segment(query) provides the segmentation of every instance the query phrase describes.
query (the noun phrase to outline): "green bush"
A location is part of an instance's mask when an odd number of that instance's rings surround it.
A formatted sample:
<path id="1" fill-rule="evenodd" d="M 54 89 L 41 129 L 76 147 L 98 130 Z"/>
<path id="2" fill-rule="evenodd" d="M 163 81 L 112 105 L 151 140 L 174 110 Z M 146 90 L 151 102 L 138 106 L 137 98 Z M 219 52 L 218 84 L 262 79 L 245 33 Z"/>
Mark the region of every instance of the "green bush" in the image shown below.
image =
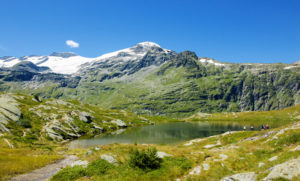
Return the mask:
<path id="1" fill-rule="evenodd" d="M 66 168 L 62 170 L 55 175 L 50 179 L 53 181 L 72 181 L 77 179 L 78 178 L 85 176 L 86 172 L 85 174 L 85 169 L 81 166 L 76 166 L 72 167 Z"/>
<path id="2" fill-rule="evenodd" d="M 18 122 L 19 125 L 25 128 L 32 128 L 32 126 L 30 120 L 27 118 L 21 118 Z"/>
<path id="3" fill-rule="evenodd" d="M 131 155 L 129 163 L 131 167 L 136 167 L 145 170 L 150 170 L 160 168 L 162 161 L 162 159 L 157 156 L 157 152 L 156 148 L 148 148 L 147 150 L 143 149 L 140 151 L 137 149 L 134 150 Z"/>
<path id="4" fill-rule="evenodd" d="M 113 165 L 102 159 L 98 159 L 100 160 L 97 160 L 89 164 L 86 169 L 86 174 L 87 176 L 100 175 L 104 174 L 110 169 L 114 167 Z"/>

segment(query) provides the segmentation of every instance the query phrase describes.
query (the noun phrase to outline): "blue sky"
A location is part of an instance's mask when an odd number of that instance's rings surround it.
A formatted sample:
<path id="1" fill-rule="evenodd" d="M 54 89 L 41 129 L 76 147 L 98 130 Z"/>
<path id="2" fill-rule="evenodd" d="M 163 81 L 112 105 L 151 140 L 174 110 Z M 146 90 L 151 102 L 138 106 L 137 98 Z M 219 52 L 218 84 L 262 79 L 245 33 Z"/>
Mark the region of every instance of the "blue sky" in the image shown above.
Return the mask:
<path id="1" fill-rule="evenodd" d="M 178 52 L 186 50 L 195 51 L 198 56 L 209 57 L 228 62 L 252 62 L 271 63 L 275 62 L 290 63 L 300 59 L 300 0 L 147 0 L 26 0 L 0 0 L 0 56 L 19 56 L 35 54 L 40 55 L 47 55 L 53 52 L 71 51 L 87 57 L 95 57 L 105 53 L 132 46 L 139 42 L 146 41 L 153 41 L 164 47 Z M 72 48 L 66 45 L 66 40 L 72 40 L 80 44 L 78 48 Z"/>

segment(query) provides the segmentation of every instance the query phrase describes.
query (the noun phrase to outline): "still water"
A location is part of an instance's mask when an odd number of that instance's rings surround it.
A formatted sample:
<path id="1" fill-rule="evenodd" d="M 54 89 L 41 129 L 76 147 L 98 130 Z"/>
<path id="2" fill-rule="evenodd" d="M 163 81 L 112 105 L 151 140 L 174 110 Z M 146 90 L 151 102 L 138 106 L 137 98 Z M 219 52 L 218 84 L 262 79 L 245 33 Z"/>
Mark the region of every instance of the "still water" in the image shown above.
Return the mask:
<path id="1" fill-rule="evenodd" d="M 242 130 L 242 126 L 237 124 L 220 124 L 201 122 L 178 122 L 174 123 L 167 123 L 155 125 L 134 127 L 128 128 L 123 130 L 119 130 L 115 132 L 110 134 L 106 134 L 100 137 L 96 137 L 87 139 L 81 139 L 70 142 L 69 148 L 83 148 L 92 146 L 97 145 L 102 145 L 116 143 L 124 143 L 155 144 L 175 144 L 183 142 L 192 139 L 206 137 L 223 133 L 229 131 Z"/>

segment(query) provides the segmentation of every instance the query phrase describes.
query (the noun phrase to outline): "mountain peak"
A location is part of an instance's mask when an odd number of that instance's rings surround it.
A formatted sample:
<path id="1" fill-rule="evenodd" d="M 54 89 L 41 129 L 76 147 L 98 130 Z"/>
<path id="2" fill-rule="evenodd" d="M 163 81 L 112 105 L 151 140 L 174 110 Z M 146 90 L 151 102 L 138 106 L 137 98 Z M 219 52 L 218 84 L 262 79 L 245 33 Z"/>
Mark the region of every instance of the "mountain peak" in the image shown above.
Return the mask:
<path id="1" fill-rule="evenodd" d="M 52 52 L 54 53 L 50 54 L 50 56 L 54 56 L 58 57 L 67 58 L 75 56 L 79 56 L 75 53 L 73 52 Z"/>
<path id="2" fill-rule="evenodd" d="M 146 42 L 141 42 L 137 44 L 137 46 L 150 47 L 159 47 L 161 46 L 153 42 L 145 41 Z"/>

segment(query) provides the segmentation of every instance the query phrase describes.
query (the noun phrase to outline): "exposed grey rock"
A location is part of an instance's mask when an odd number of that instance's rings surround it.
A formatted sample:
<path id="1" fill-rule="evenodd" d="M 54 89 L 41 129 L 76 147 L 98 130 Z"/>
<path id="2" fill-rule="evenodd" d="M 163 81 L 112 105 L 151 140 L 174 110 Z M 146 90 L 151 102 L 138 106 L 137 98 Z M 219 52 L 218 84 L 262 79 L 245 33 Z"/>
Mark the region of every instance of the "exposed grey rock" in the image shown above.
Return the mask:
<path id="1" fill-rule="evenodd" d="M 274 166 L 271 171 L 268 175 L 268 176 L 263 179 L 263 180 L 267 181 L 272 180 L 276 178 L 282 177 L 287 179 L 292 180 L 294 176 L 299 178 L 300 174 L 300 157 L 299 157 L 295 159 L 292 159 L 281 164 Z"/>
<path id="2" fill-rule="evenodd" d="M 22 113 L 18 107 L 18 104 L 16 100 L 11 96 L 7 94 L 4 94 L 0 95 L 0 131 L 5 132 L 10 132 L 8 128 L 6 128 L 5 124 L 7 124 L 9 120 L 17 122 L 20 118 L 22 114 Z"/>
<path id="3" fill-rule="evenodd" d="M 220 154 L 219 156 L 223 162 L 225 160 L 229 157 L 228 156 L 224 154 Z"/>
<path id="4" fill-rule="evenodd" d="M 81 136 L 82 135 L 78 134 L 74 128 L 67 127 L 64 125 L 58 120 L 55 119 L 50 122 L 49 122 L 45 125 L 43 129 L 47 136 L 48 135 L 51 139 L 59 141 L 71 138 L 77 138 Z"/>
<path id="5" fill-rule="evenodd" d="M 300 151 L 300 145 L 297 145 L 295 148 L 290 150 L 291 151 Z"/>
<path id="6" fill-rule="evenodd" d="M 5 95 L 0 95 L 0 113 L 1 117 L 0 122 L 6 124 L 8 120 L 10 120 L 15 121 L 15 122 L 19 120 L 22 114 L 19 108 L 18 109 L 18 104 L 15 99 L 11 96 L 4 94 Z"/>
<path id="7" fill-rule="evenodd" d="M 97 130 L 103 131 L 104 129 L 98 126 L 96 123 L 92 123 L 94 129 L 99 129 Z"/>
<path id="8" fill-rule="evenodd" d="M 127 127 L 126 123 L 119 119 L 115 119 L 117 120 L 113 120 L 110 122 L 117 125 L 117 126 L 122 128 Z"/>
<path id="9" fill-rule="evenodd" d="M 77 160 L 73 162 L 73 164 L 72 162 L 70 166 L 72 167 L 76 166 L 80 166 L 87 167 L 88 163 L 88 161 Z"/>
<path id="10" fill-rule="evenodd" d="M 258 167 L 261 167 L 265 165 L 265 163 L 261 162 L 258 164 Z"/>
<path id="11" fill-rule="evenodd" d="M 173 155 L 169 154 L 168 154 L 164 152 L 159 151 L 158 150 L 157 155 L 159 158 L 170 157 Z"/>
<path id="12" fill-rule="evenodd" d="M 210 165 L 205 163 L 203 163 L 202 166 L 203 166 L 203 170 L 207 171 L 208 170 L 210 169 Z"/>
<path id="13" fill-rule="evenodd" d="M 84 122 L 89 123 L 93 122 L 92 121 L 92 115 L 90 113 L 84 112 L 79 112 L 79 119 Z"/>
<path id="14" fill-rule="evenodd" d="M 95 150 L 98 151 L 101 149 L 99 147 L 95 147 Z"/>
<path id="15" fill-rule="evenodd" d="M 278 156 L 275 156 L 271 158 L 270 157 L 269 161 L 272 162 L 278 159 Z"/>
<path id="16" fill-rule="evenodd" d="M 192 168 L 194 169 L 190 171 L 189 174 L 190 175 L 200 175 L 201 173 L 201 166 L 196 166 L 198 167 Z"/>
<path id="17" fill-rule="evenodd" d="M 226 177 L 221 179 L 221 181 L 256 181 L 257 175 L 253 172 L 249 172 L 247 173 L 240 173 L 230 176 Z"/>
<path id="18" fill-rule="evenodd" d="M 112 164 L 117 165 L 117 161 L 113 156 L 107 155 L 103 154 L 105 155 L 101 155 L 100 158 L 107 161 L 108 162 Z"/>

